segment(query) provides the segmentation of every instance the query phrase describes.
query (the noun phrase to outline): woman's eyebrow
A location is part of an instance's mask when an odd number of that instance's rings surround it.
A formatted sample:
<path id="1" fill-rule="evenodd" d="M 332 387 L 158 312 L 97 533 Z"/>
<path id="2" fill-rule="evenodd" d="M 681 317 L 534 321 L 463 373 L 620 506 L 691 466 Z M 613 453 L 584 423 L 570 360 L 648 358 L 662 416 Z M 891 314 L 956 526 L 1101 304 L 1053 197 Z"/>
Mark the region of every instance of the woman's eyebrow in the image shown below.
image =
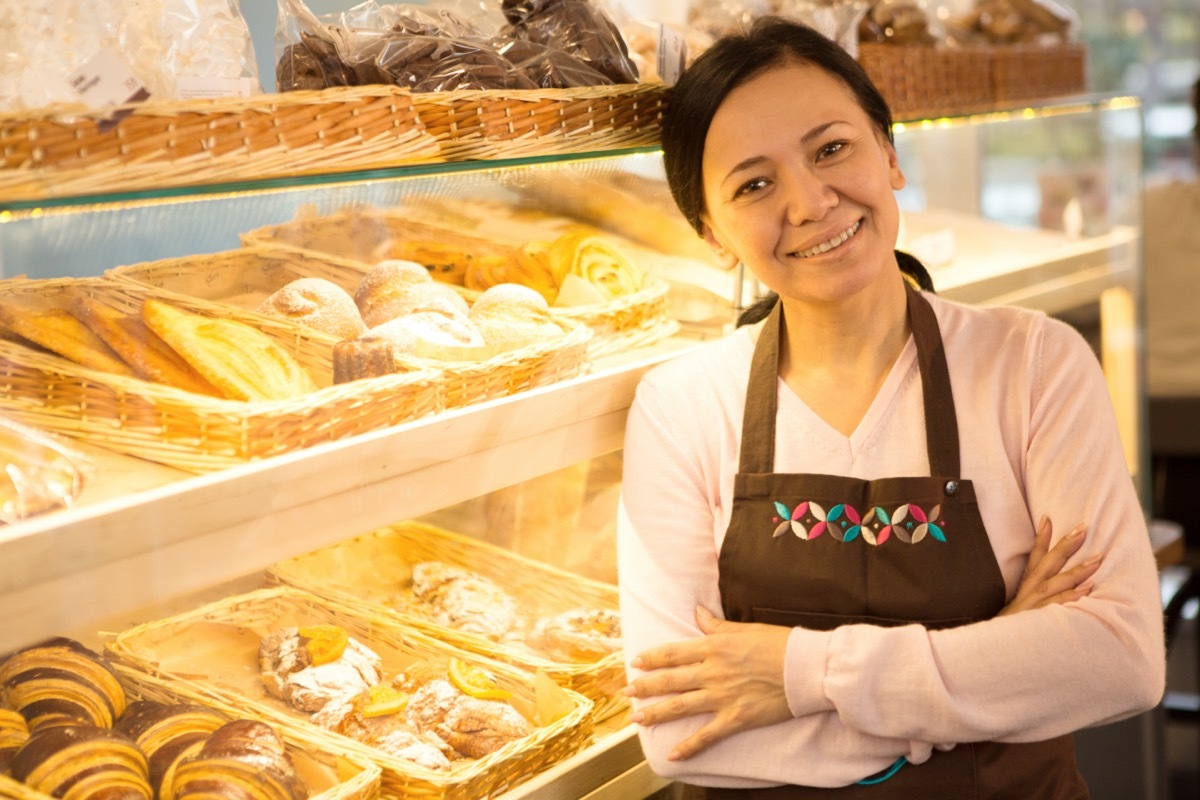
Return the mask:
<path id="1" fill-rule="evenodd" d="M 738 173 L 746 170 L 766 160 L 765 156 L 753 156 L 739 162 L 730 169 L 722 181 L 722 186 Z M 816 126 L 801 137 L 801 143 L 806 144 L 824 134 L 830 127 L 842 123 L 842 120 L 833 120 Z"/>

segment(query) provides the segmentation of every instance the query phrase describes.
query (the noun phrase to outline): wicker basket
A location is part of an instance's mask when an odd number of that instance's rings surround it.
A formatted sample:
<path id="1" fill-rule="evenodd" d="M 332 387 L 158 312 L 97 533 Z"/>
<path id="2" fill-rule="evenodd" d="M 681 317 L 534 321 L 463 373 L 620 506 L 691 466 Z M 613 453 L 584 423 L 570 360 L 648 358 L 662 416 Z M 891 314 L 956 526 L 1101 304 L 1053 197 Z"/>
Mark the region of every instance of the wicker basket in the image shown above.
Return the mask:
<path id="1" fill-rule="evenodd" d="M 483 542 L 421 523 L 405 522 L 271 566 L 268 575 L 275 581 L 299 587 L 370 615 L 390 619 L 424 630 L 436 638 L 469 651 L 485 654 L 522 668 L 542 671 L 563 685 L 593 700 L 598 721 L 629 707 L 620 691 L 625 682 L 622 655 L 619 651 L 591 662 L 564 663 L 516 642 L 496 642 L 481 635 L 437 624 L 415 609 L 388 603 L 405 588 L 412 565 L 424 561 L 440 561 L 470 570 L 497 582 L 515 601 L 519 609 L 533 617 L 548 616 L 579 607 L 618 610 L 617 587 L 581 577 Z"/>
<path id="2" fill-rule="evenodd" d="M 1073 42 L 1050 45 L 1011 45 L 994 48 L 992 65 L 993 97 L 996 103 L 1001 105 L 1078 94 L 1086 91 L 1086 45 Z"/>
<path id="3" fill-rule="evenodd" d="M 302 277 L 323 277 L 353 293 L 367 268 L 364 264 L 318 252 L 275 247 L 248 247 L 239 250 L 131 265 L 110 270 L 105 276 L 120 284 L 156 292 L 164 298 L 187 301 L 211 314 L 228 313 L 235 306 L 243 319 L 262 326 L 273 320 L 254 311 L 265 297 L 290 281 Z M 448 361 L 397 354 L 396 363 L 401 370 L 436 373 L 441 408 L 454 408 L 574 377 L 587 372 L 590 329 L 570 319 L 555 319 L 564 335 L 498 354 L 483 361 Z M 335 339 L 313 332 L 310 338 L 322 340 L 331 349 Z"/>
<path id="4" fill-rule="evenodd" d="M 440 376 L 434 371 L 417 371 L 331 386 L 333 339 L 311 334 L 288 322 L 227 310 L 222 313 L 260 328 L 288 350 L 323 388 L 300 397 L 270 402 L 245 402 L 212 398 L 137 379 L 93 370 L 0 338 L 0 413 L 18 421 L 79 438 L 104 447 L 195 472 L 207 472 L 414 419 L 440 410 Z M 62 279 L 34 281 L 17 279 L 0 282 L 0 296 L 65 306 L 80 293 L 129 313 L 139 313 L 145 297 L 159 297 L 189 311 L 212 314 L 210 305 L 105 279 Z"/>
<path id="5" fill-rule="evenodd" d="M 271 722 L 318 749 L 367 757 L 382 768 L 382 791 L 385 796 L 455 800 L 480 800 L 500 794 L 579 750 L 591 737 L 590 700 L 500 663 L 463 652 L 387 620 L 352 611 L 294 589 L 276 588 L 228 598 L 175 617 L 140 625 L 118 635 L 107 644 L 107 652 L 124 676 L 130 669 L 167 683 L 175 694 L 203 702 L 230 713 L 250 714 Z M 455 763 L 448 773 L 439 773 L 383 753 L 371 747 L 313 725 L 305 714 L 268 695 L 259 678 L 258 647 L 262 637 L 283 626 L 338 624 L 381 656 L 385 674 L 391 676 L 420 659 L 443 663 L 455 655 L 483 665 L 514 695 L 512 703 L 530 719 L 549 692 L 562 715 L 484 758 Z"/>
<path id="6" fill-rule="evenodd" d="M 536 90 L 464 90 L 412 94 L 413 102 L 426 131 L 438 141 L 443 160 L 509 158 L 522 156 L 588 152 L 617 148 L 657 145 L 660 141 L 662 116 L 669 90 L 661 84 L 633 84 L 625 85 Z"/>
<path id="7" fill-rule="evenodd" d="M 313 743 L 285 729 L 276 728 L 283 738 L 287 753 L 298 775 L 309 791 L 308 800 L 376 800 L 380 793 L 380 768 L 360 754 L 330 749 L 325 742 Z M 165 682 L 119 666 L 115 666 L 129 701 L 148 700 L 171 704 L 197 702 L 194 698 L 178 694 Z M 0 773 L 0 797 L 15 800 L 53 800 L 50 796 L 37 791 L 22 783 Z M 244 714 L 234 712 L 231 717 L 246 718 Z M 211 707 L 212 703 L 202 703 Z"/>
<path id="8" fill-rule="evenodd" d="M 512 257 L 512 248 L 491 238 L 421 219 L 419 211 L 351 209 L 328 215 L 308 217 L 279 225 L 256 229 L 242 235 L 244 246 L 265 249 L 295 249 L 317 259 L 326 253 L 332 268 L 326 277 L 343 286 L 358 276 L 345 277 L 344 266 L 354 263 L 363 272 L 386 253 L 389 242 L 408 240 L 436 241 L 461 247 L 478 256 Z M 674 334 L 679 326 L 668 314 L 667 283 L 651 278 L 640 291 L 602 303 L 550 309 L 552 316 L 559 320 L 589 329 L 592 334 L 588 347 L 589 357 L 598 358 L 654 342 Z M 455 286 L 470 303 L 480 296 L 478 292 Z"/>
<path id="9" fill-rule="evenodd" d="M 63 105 L 0 115 L 0 202 L 264 179 L 384 167 L 438 158 L 438 142 L 426 133 L 408 92 L 390 86 L 366 86 L 232 98 L 155 102 L 98 110 Z"/>
<path id="10" fill-rule="evenodd" d="M 984 111 L 992 105 L 993 97 L 991 49 L 982 47 L 950 48 L 861 43 L 858 60 L 888 102 L 894 117 L 898 120 Z"/>

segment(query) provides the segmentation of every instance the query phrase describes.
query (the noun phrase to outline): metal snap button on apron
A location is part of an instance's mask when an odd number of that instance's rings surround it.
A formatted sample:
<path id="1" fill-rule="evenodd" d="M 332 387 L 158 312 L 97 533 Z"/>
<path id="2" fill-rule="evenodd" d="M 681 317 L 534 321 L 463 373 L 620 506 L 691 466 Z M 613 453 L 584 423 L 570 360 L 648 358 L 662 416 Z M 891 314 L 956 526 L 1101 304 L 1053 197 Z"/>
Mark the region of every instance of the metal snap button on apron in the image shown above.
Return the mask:
<path id="1" fill-rule="evenodd" d="M 959 482 L 952 480 L 945 482 L 944 491 L 947 496 L 954 496 L 958 494 L 959 488 Z"/>

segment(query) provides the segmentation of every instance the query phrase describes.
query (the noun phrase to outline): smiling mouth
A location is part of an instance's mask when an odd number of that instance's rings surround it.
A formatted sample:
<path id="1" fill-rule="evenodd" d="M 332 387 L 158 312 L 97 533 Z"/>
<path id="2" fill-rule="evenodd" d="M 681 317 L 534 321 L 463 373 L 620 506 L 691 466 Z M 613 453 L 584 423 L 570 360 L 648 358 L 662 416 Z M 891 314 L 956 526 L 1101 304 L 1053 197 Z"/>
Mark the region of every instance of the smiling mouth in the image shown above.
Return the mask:
<path id="1" fill-rule="evenodd" d="M 861 228 L 861 219 L 855 221 L 852 225 L 833 238 L 806 250 L 793 252 L 791 255 L 801 258 L 808 258 L 828 252 L 840 246 L 850 239 Z"/>

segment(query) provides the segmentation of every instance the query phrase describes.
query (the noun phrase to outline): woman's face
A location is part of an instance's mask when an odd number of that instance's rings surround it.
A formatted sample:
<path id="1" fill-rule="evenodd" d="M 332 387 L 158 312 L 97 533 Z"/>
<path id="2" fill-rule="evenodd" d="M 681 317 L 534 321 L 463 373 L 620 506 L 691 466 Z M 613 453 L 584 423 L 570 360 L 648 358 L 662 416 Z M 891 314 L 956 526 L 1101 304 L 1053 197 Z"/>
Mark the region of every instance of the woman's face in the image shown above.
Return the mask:
<path id="1" fill-rule="evenodd" d="M 760 74 L 730 92 L 715 114 L 706 137 L 703 161 L 705 239 L 719 251 L 742 261 L 760 281 L 784 297 L 819 303 L 839 302 L 879 282 L 898 278 L 894 251 L 900 219 L 894 192 L 905 185 L 894 150 L 841 81 L 815 66 L 792 62 Z"/>

